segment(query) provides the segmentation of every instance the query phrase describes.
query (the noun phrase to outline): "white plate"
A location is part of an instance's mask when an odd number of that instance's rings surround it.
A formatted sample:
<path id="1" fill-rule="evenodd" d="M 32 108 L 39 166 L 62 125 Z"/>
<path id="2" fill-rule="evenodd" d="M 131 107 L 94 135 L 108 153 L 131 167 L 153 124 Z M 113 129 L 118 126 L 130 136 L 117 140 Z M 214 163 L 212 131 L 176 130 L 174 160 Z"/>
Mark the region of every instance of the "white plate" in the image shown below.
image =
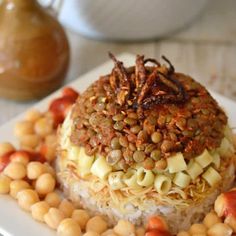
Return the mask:
<path id="1" fill-rule="evenodd" d="M 24 212 L 18 207 L 17 202 L 8 196 L 0 195 L 0 232 L 5 236 L 40 236 L 44 235 L 51 236 L 56 235 L 54 231 L 49 229 L 46 225 L 39 223 L 35 221 L 31 218 L 30 214 Z M 78 90 L 83 91 L 91 83 L 96 80 L 100 76 L 109 73 L 113 67 L 113 63 L 109 61 L 77 79 L 77 80 L 68 85 Z M 236 103 L 222 96 L 212 92 L 212 94 L 223 108 L 225 109 L 227 113 L 230 118 L 230 123 L 232 127 L 236 127 Z M 15 122 L 23 118 L 24 114 L 21 114 L 15 118 L 0 127 L 0 141 L 10 141 L 16 144 L 18 144 L 13 134 L 13 129 Z M 57 91 L 40 102 L 36 105 L 34 107 L 43 111 L 46 110 L 48 105 L 52 98 L 57 97 L 60 93 L 60 91 Z M 118 58 L 123 61 L 124 61 L 125 65 L 132 65 L 134 62 L 134 55 L 130 54 L 121 54 Z"/>

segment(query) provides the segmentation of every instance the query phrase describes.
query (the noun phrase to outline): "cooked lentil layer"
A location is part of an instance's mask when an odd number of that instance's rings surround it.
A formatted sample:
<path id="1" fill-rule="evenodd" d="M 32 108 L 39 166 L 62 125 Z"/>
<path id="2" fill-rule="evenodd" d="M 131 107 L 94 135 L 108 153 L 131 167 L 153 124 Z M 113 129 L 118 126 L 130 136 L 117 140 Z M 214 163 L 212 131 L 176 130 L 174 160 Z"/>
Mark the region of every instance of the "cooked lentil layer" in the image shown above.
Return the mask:
<path id="1" fill-rule="evenodd" d="M 72 117 L 74 124 L 71 140 L 73 144 L 85 147 L 86 153 L 90 155 L 97 153 L 104 155 L 109 163 L 119 168 L 126 169 L 136 163 L 142 163 L 145 169 L 154 169 L 156 161 L 167 158 L 171 155 L 177 152 L 182 152 L 187 160 L 200 154 L 206 149 L 211 150 L 219 147 L 223 134 L 224 127 L 227 122 L 227 118 L 225 114 L 208 92 L 204 87 L 190 77 L 180 73 L 175 73 L 171 63 L 169 69 L 164 65 L 158 63 L 154 66 L 145 66 L 144 62 L 140 70 L 139 59 L 143 60 L 143 57 L 137 57 L 136 67 L 124 68 L 122 63 L 115 60 L 115 67 L 110 75 L 102 76 L 87 89 L 78 99 L 72 111 Z M 175 84 L 182 87 L 182 94 L 178 94 L 175 88 Z M 136 85 L 137 76 L 142 79 Z M 166 75 L 171 79 L 164 81 Z M 154 71 L 158 71 L 154 79 Z M 170 97 L 165 100 L 168 95 Z M 176 95 L 176 103 L 174 98 Z"/>

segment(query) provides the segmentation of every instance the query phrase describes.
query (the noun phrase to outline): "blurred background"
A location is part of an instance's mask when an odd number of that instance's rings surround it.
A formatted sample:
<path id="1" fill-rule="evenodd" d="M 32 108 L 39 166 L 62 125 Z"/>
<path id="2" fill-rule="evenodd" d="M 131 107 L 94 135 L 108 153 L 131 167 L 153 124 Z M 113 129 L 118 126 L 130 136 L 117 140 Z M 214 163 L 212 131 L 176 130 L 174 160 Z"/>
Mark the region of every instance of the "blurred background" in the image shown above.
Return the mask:
<path id="1" fill-rule="evenodd" d="M 212 1 L 204 0 L 195 1 L 183 0 L 153 0 L 147 2 L 139 0 L 129 0 L 125 1 L 113 0 L 108 1 L 104 0 L 70 0 L 54 1 L 40 0 L 40 4 L 58 19 L 63 26 L 69 43 L 70 51 L 70 60 L 68 70 L 64 77 L 63 84 L 67 84 L 97 66 L 108 60 L 107 52 L 111 51 L 116 55 L 126 52 L 136 54 L 143 54 L 149 57 L 159 58 L 163 54 L 170 59 L 176 70 L 190 75 L 211 89 L 220 93 L 236 101 L 236 0 L 216 0 Z M 0 98 L 0 108 L 3 112 L 0 117 L 0 125 L 11 118 L 34 104 L 38 100 L 19 102 Z M 0 10 L 0 27 L 4 13 Z M 13 4 L 20 1 L 34 1 L 32 0 L 12 0 Z M 10 0 L 6 0 L 9 9 L 13 6 L 9 5 Z M 0 67 L 1 65 L 1 44 L 0 40 Z M 44 59 L 47 60 L 47 54 Z"/>

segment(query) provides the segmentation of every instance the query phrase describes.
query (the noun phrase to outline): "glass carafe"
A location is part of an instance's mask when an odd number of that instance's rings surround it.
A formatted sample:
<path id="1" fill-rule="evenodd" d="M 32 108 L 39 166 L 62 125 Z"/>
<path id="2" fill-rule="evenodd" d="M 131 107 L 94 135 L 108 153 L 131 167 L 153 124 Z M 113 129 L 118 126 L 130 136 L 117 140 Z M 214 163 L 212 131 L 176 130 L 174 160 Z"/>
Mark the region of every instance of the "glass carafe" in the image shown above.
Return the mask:
<path id="1" fill-rule="evenodd" d="M 68 68 L 69 58 L 69 47 L 66 35 L 62 27 L 59 23 L 46 9 L 39 5 L 36 0 L 3 0 L 0 6 L 0 97 L 8 98 L 18 100 L 28 100 L 42 97 L 51 92 L 60 86 L 66 74 Z"/>

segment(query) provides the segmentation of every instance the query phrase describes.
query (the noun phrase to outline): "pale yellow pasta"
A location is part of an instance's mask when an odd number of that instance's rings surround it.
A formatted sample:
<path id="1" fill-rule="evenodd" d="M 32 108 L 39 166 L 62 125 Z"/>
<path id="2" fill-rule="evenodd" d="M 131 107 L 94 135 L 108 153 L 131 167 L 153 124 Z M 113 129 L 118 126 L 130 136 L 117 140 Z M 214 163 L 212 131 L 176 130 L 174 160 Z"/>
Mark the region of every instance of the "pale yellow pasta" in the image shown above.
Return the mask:
<path id="1" fill-rule="evenodd" d="M 112 167 L 107 163 L 105 158 L 104 157 L 99 155 L 92 165 L 91 169 L 91 173 L 96 176 L 100 178 L 101 179 L 106 179 L 108 175 L 112 170 Z"/>
<path id="2" fill-rule="evenodd" d="M 123 182 L 123 179 L 122 179 L 124 175 L 124 172 L 122 171 L 117 171 L 115 172 L 111 172 L 108 176 L 108 182 L 111 188 L 111 189 L 116 190 L 123 188 L 125 186 Z"/>
<path id="3" fill-rule="evenodd" d="M 220 155 L 223 156 L 228 157 L 232 156 L 234 152 L 234 148 L 232 143 L 229 142 L 227 138 L 224 137 L 221 142 L 221 144 L 218 150 Z"/>
<path id="4" fill-rule="evenodd" d="M 173 182 L 178 186 L 182 188 L 183 188 L 187 187 L 190 183 L 191 179 L 190 176 L 182 172 L 178 172 L 177 174 L 176 172 L 175 178 L 174 176 Z"/>
<path id="5" fill-rule="evenodd" d="M 204 168 L 211 164 L 213 162 L 213 158 L 210 153 L 209 153 L 207 149 L 205 149 L 202 154 L 201 154 L 195 158 L 196 162 L 202 166 L 202 168 Z"/>
<path id="6" fill-rule="evenodd" d="M 187 172 L 190 176 L 192 180 L 196 179 L 203 171 L 203 169 L 197 162 L 193 161 L 192 162 L 188 164 L 188 167 Z"/>
<path id="7" fill-rule="evenodd" d="M 78 162 L 78 173 L 82 178 L 86 176 L 91 173 L 91 168 L 93 164 L 95 158 L 93 157 L 95 156 L 89 156 L 85 153 L 85 149 L 84 148 L 80 148 Z"/>
<path id="8" fill-rule="evenodd" d="M 137 174 L 137 181 L 138 185 L 146 187 L 151 186 L 153 184 L 155 176 L 154 175 L 152 171 L 151 170 L 147 170 L 142 167 L 140 167 L 139 169 L 138 167 Z"/>
<path id="9" fill-rule="evenodd" d="M 79 157 L 80 151 L 85 148 L 81 148 L 76 146 L 71 146 L 68 151 L 68 159 L 73 161 L 77 161 Z"/>
<path id="10" fill-rule="evenodd" d="M 139 185 L 137 183 L 137 175 L 136 170 L 132 169 L 128 169 L 128 171 L 124 174 L 123 179 L 123 180 L 126 185 L 130 187 L 135 188 L 139 187 Z"/>
<path id="11" fill-rule="evenodd" d="M 170 178 L 164 175 L 158 175 L 155 177 L 154 186 L 155 188 L 158 193 L 163 194 L 167 194 L 171 188 L 172 185 L 171 180 Z"/>
<path id="12" fill-rule="evenodd" d="M 212 152 L 213 162 L 214 166 L 218 169 L 220 166 L 220 157 L 219 153 L 215 152 L 213 154 Z"/>
<path id="13" fill-rule="evenodd" d="M 187 169 L 187 166 L 182 153 L 178 152 L 180 153 L 175 154 L 175 155 L 168 158 L 167 159 L 167 163 L 168 169 L 170 173 L 176 173 Z"/>
<path id="14" fill-rule="evenodd" d="M 209 185 L 213 186 L 217 184 L 221 179 L 221 176 L 214 168 L 210 167 L 206 170 L 206 172 L 202 174 L 202 176 L 209 184 Z"/>

